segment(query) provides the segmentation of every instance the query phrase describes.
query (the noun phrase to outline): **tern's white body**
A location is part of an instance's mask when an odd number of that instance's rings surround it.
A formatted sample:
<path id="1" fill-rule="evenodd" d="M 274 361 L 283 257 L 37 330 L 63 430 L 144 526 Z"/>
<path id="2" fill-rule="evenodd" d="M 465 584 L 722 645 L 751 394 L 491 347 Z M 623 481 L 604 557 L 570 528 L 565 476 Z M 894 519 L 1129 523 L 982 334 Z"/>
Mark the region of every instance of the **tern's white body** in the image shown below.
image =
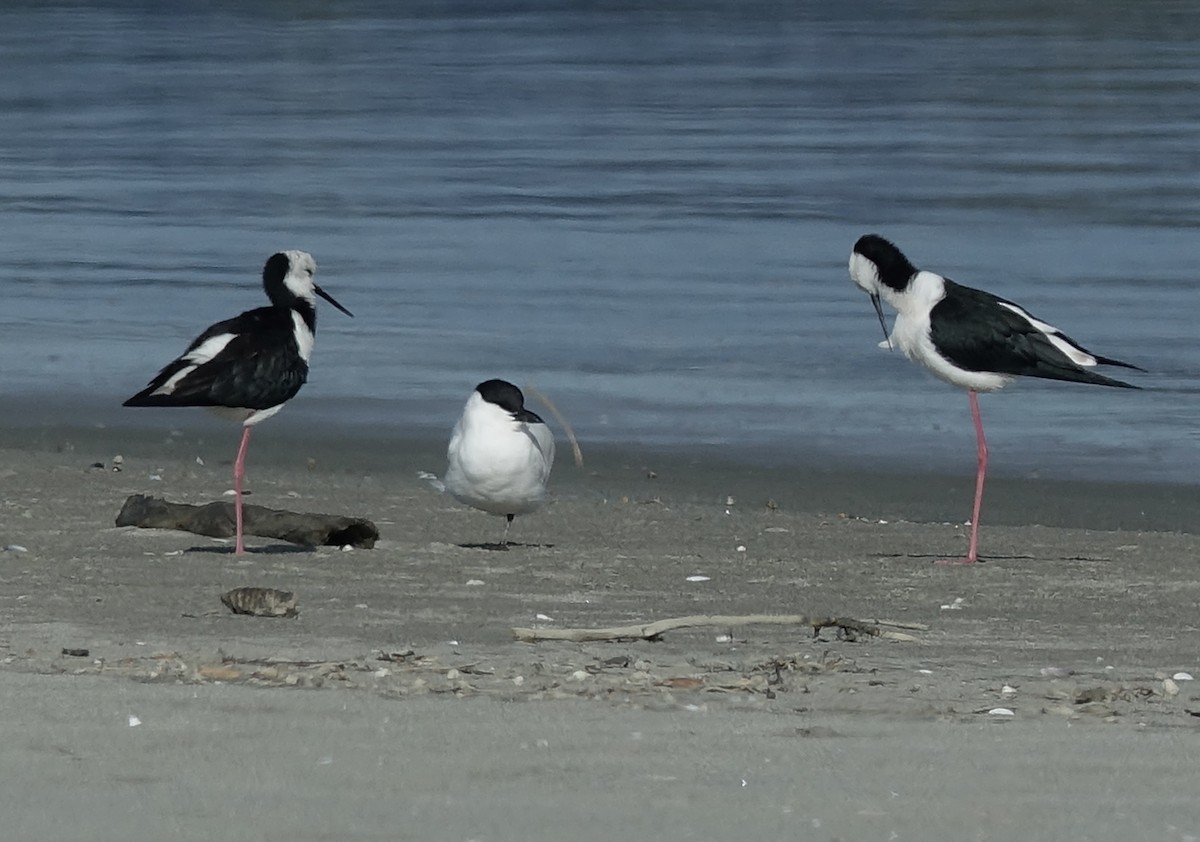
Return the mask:
<path id="1" fill-rule="evenodd" d="M 540 508 L 544 503 L 555 452 L 553 436 L 545 423 L 516 420 L 512 412 L 485 400 L 478 391 L 472 393 L 454 429 L 448 450 L 448 466 L 444 481 L 445 488 L 460 502 L 489 513 L 504 516 L 527 514 Z"/>

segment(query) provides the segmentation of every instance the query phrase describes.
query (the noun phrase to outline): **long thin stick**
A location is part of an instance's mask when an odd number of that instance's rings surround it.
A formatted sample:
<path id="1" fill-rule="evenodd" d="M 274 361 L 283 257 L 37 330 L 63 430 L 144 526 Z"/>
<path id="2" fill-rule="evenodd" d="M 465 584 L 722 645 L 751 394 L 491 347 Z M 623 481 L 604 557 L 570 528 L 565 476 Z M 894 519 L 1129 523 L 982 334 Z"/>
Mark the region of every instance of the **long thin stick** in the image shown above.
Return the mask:
<path id="1" fill-rule="evenodd" d="M 549 399 L 532 385 L 526 384 L 525 390 L 542 402 L 563 428 L 567 435 L 572 446 L 575 463 L 577 467 L 583 467 L 583 455 L 570 425 Z"/>
<path id="2" fill-rule="evenodd" d="M 807 615 L 758 615 L 694 615 L 626 626 L 605 628 L 547 629 L 515 628 L 511 630 L 516 641 L 535 642 L 544 640 L 595 641 L 630 639 L 652 640 L 668 631 L 699 627 L 726 627 L 750 625 L 797 625 L 811 627 L 815 634 L 823 628 L 832 627 L 893 640 L 916 642 L 917 637 L 882 627 L 890 626 L 924 631 L 928 626 L 848 618 L 814 617 Z"/>

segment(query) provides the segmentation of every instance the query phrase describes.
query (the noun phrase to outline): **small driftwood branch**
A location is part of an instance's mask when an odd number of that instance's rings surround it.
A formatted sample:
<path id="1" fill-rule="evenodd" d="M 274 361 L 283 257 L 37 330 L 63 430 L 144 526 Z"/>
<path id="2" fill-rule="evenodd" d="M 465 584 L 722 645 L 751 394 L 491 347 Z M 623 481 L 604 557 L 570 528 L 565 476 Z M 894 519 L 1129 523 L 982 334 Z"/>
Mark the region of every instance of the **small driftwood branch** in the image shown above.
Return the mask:
<path id="1" fill-rule="evenodd" d="M 371 521 L 365 519 L 314 513 L 298 513 L 246 504 L 243 509 L 245 533 L 306 546 L 351 546 L 368 549 L 373 548 L 379 537 L 379 531 Z M 212 537 L 225 538 L 235 536 L 235 510 L 232 502 L 215 502 L 200 506 L 168 502 L 159 498 L 134 494 L 126 500 L 116 520 L 116 525 L 181 530 Z"/>
<path id="2" fill-rule="evenodd" d="M 580 642 L 632 639 L 653 640 L 672 630 L 701 627 L 727 627 L 751 625 L 794 625 L 810 627 L 816 635 L 823 628 L 835 627 L 847 631 L 899 641 L 916 641 L 917 637 L 890 629 L 895 628 L 923 630 L 928 628 L 920 624 L 908 624 L 877 620 L 858 620 L 851 618 L 817 617 L 806 615 L 762 615 L 694 615 L 620 627 L 581 629 L 547 629 L 515 628 L 511 630 L 515 640 L 526 642 L 549 640 L 560 640 Z"/>

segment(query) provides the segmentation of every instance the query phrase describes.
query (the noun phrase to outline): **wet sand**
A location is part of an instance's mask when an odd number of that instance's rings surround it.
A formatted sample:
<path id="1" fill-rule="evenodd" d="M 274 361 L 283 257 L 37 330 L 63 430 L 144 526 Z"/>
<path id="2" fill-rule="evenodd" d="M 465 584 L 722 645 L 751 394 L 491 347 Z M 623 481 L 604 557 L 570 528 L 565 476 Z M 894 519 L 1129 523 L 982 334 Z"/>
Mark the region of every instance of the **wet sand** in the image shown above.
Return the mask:
<path id="1" fill-rule="evenodd" d="M 725 839 L 744 834 L 810 839 L 1184 839 L 1200 837 L 1200 688 L 1175 674 L 1200 675 L 1199 489 L 1189 486 L 1084 484 L 1002 476 L 987 487 L 981 550 L 989 562 L 970 568 L 933 566 L 932 558 L 964 550 L 972 465 L 959 477 L 870 476 L 845 470 L 747 467 L 712 453 L 591 452 L 582 471 L 559 459 L 550 507 L 515 522 L 508 552 L 464 546 L 495 541 L 503 523 L 435 494 L 417 472 L 443 469 L 442 442 L 338 442 L 330 437 L 257 434 L 247 461 L 252 502 L 265 506 L 371 517 L 384 536 L 374 550 L 306 549 L 251 538 L 252 553 L 235 559 L 227 542 L 183 533 L 112 526 L 126 495 L 147 492 L 194 504 L 224 498 L 237 431 L 216 423 L 202 435 L 157 429 L 10 429 L 0 432 L 0 558 L 0 686 L 5 747 L 0 809 L 15 839 Z M 751 626 L 673 631 L 657 641 L 514 643 L 511 627 L 611 626 L 684 614 L 812 613 L 926 624 L 917 642 L 845 637 L 798 628 Z M 246 585 L 294 590 L 301 612 L 295 620 L 233 616 L 218 602 L 221 592 Z"/>

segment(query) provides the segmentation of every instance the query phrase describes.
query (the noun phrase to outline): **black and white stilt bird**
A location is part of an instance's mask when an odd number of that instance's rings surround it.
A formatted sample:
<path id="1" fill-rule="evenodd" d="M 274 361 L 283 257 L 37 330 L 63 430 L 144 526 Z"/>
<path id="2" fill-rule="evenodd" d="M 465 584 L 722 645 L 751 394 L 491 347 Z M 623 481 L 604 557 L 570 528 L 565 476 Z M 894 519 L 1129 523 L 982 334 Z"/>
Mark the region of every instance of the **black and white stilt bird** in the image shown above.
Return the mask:
<path id="1" fill-rule="evenodd" d="M 506 524 L 501 546 L 507 547 L 508 531 L 515 516 L 533 512 L 543 505 L 555 454 L 554 436 L 542 419 L 524 406 L 524 395 L 518 387 L 504 380 L 492 379 L 479 384 L 469 398 L 454 428 L 448 450 L 448 466 L 443 482 L 446 489 L 460 502 L 492 514 L 505 516 Z"/>
<path id="2" fill-rule="evenodd" d="M 263 287 L 272 305 L 249 310 L 231 319 L 214 324 L 197 337 L 182 355 L 163 368 L 143 390 L 123 403 L 129 407 L 206 407 L 220 416 L 243 423 L 243 432 L 234 467 L 236 538 L 235 553 L 244 554 L 242 495 L 245 457 L 252 427 L 278 412 L 296 394 L 307 379 L 316 326 L 315 297 L 320 296 L 349 317 L 353 315 L 314 282 L 317 267 L 310 254 L 300 251 L 285 251 L 269 257 L 263 270 Z"/>
<path id="3" fill-rule="evenodd" d="M 1055 327 L 1040 320 L 1016 304 L 989 293 L 961 285 L 933 272 L 918 270 L 896 246 L 876 234 L 862 236 L 854 246 L 849 263 L 850 279 L 871 297 L 889 346 L 895 344 L 907 358 L 919 363 L 947 383 L 968 390 L 977 439 L 978 466 L 968 555 L 941 563 L 974 563 L 978 557 L 978 526 L 988 455 L 976 393 L 1002 389 L 1018 375 L 1123 388 L 1140 388 L 1091 371 L 1100 364 L 1143 371 L 1136 366 L 1090 352 Z M 880 299 L 892 305 L 897 313 L 892 333 L 889 337 Z"/>

